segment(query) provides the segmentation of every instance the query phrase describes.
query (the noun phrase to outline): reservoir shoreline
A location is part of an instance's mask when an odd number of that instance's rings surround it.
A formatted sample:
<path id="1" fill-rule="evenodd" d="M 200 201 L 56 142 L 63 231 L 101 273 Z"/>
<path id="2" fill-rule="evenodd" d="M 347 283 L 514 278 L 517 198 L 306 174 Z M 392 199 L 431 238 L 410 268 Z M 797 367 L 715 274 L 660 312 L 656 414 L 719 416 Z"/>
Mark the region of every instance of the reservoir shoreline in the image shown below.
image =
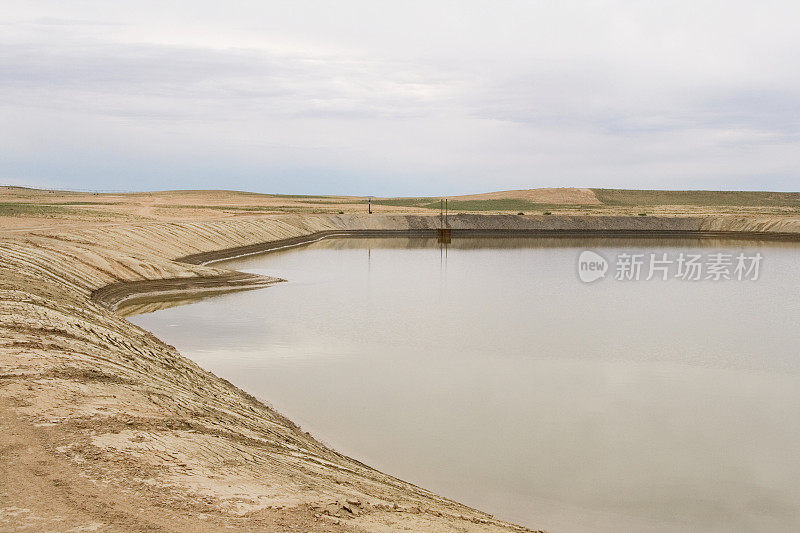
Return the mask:
<path id="1" fill-rule="evenodd" d="M 25 450 L 16 460 L 3 456 L 3 506 L 24 508 L 42 520 L 65 519 L 67 524 L 101 523 L 116 529 L 185 529 L 202 518 L 204 529 L 264 529 L 280 524 L 335 531 L 387 530 L 400 526 L 422 531 L 493 530 L 525 530 L 372 469 L 326 447 L 265 404 L 201 368 L 158 339 L 123 319 L 115 310 L 140 298 L 168 297 L 264 287 L 282 280 L 211 267 L 214 262 L 337 236 L 432 236 L 441 223 L 438 216 L 400 215 L 276 215 L 223 221 L 142 223 L 4 233 L 0 245 L 0 327 L 4 331 L 0 351 L 0 413 L 4 429 L 0 438 L 3 448 Z M 518 235 L 556 237 L 671 237 L 800 240 L 800 221 L 773 217 L 713 216 L 668 217 L 464 215 L 447 217 L 453 237 Z M 42 460 L 51 465 L 45 473 L 35 470 Z"/>

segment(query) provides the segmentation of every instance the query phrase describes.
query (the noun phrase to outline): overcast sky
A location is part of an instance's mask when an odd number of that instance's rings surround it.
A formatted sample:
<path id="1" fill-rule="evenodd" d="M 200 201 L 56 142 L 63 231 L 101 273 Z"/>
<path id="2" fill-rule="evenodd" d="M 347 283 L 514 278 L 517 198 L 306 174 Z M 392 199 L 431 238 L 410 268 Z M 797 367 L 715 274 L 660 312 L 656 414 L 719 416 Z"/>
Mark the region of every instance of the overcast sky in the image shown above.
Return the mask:
<path id="1" fill-rule="evenodd" d="M 477 2 L 395 1 L 276 2 L 266 1 L 2 1 L 0 12 L 0 183 L 100 190 L 134 190 L 180 188 L 223 188 L 285 193 L 435 195 L 548 186 L 800 190 L 800 2 L 762 0 Z"/>

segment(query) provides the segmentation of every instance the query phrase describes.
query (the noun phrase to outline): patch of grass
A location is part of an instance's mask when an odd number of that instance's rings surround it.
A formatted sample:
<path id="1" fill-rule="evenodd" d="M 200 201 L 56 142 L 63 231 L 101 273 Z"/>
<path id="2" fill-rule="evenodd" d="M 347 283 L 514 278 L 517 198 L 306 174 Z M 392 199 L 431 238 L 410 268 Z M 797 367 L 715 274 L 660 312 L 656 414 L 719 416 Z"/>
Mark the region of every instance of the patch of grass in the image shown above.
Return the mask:
<path id="1" fill-rule="evenodd" d="M 449 210 L 470 211 L 539 211 L 545 209 L 571 209 L 583 207 L 572 205 L 542 204 L 531 202 L 523 199 L 509 198 L 505 199 L 467 200 L 449 200 L 448 205 Z M 438 200 L 437 202 L 420 206 L 435 209 L 439 208 Z"/>
<path id="2" fill-rule="evenodd" d="M 0 216 L 41 216 L 64 215 L 84 215 L 88 213 L 104 213 L 67 207 L 56 205 L 6 202 L 0 202 Z"/>
<path id="3" fill-rule="evenodd" d="M 226 210 L 253 211 L 267 211 L 274 210 L 275 208 L 281 206 L 242 206 L 220 205 L 197 205 L 165 204 L 160 204 L 155 207 L 162 208 L 187 209 L 203 209 Z"/>
<path id="4" fill-rule="evenodd" d="M 360 201 L 356 200 L 340 199 L 332 199 L 324 199 L 320 200 L 310 199 L 305 201 L 305 203 L 312 204 L 321 205 L 344 204 L 348 204 L 367 203 Z"/>
<path id="5" fill-rule="evenodd" d="M 283 194 L 267 194 L 266 196 L 276 198 L 284 198 L 307 199 L 323 199 L 328 197 L 321 195 L 305 195 Z"/>
<path id="6" fill-rule="evenodd" d="M 596 196 L 603 204 L 611 206 L 681 205 L 706 206 L 719 206 L 800 207 L 800 193 L 763 192 L 757 191 L 676 191 L 642 190 L 592 189 Z"/>
<path id="7" fill-rule="evenodd" d="M 262 206 L 215 206 L 215 208 L 226 210 L 252 211 L 268 211 L 272 209 L 270 207 Z"/>
<path id="8" fill-rule="evenodd" d="M 146 191 L 126 193 L 126 195 L 143 197 L 162 196 L 181 196 L 207 193 L 211 195 L 221 195 L 229 197 L 231 196 L 243 198 L 251 198 L 255 199 L 262 198 L 326 198 L 329 196 L 321 195 L 279 194 L 277 193 L 269 194 L 253 192 L 219 189 L 196 189 L 194 190 L 189 189 L 185 190 Z"/>
<path id="9" fill-rule="evenodd" d="M 73 201 L 69 202 L 54 202 L 47 205 L 59 205 L 68 206 L 75 205 L 73 206 L 88 205 L 122 205 L 124 202 L 99 202 L 77 201 Z"/>
<path id="10" fill-rule="evenodd" d="M 465 200 L 448 200 L 447 209 L 453 212 L 459 211 L 463 212 L 478 211 L 515 211 L 519 214 L 532 211 L 539 211 L 545 209 L 577 209 L 585 206 L 574 205 L 548 204 L 535 203 L 528 200 L 513 198 L 505 199 Z M 383 205 L 401 207 L 414 207 L 437 210 L 442 206 L 439 198 L 425 197 L 407 198 L 373 199 L 372 204 L 377 205 Z"/>
<path id="11" fill-rule="evenodd" d="M 380 205 L 402 207 L 420 207 L 431 208 L 432 203 L 436 204 L 437 210 L 439 206 L 439 199 L 428 197 L 423 197 L 419 198 L 402 198 L 372 199 L 372 205 Z M 360 203 L 369 203 L 365 200 Z"/>

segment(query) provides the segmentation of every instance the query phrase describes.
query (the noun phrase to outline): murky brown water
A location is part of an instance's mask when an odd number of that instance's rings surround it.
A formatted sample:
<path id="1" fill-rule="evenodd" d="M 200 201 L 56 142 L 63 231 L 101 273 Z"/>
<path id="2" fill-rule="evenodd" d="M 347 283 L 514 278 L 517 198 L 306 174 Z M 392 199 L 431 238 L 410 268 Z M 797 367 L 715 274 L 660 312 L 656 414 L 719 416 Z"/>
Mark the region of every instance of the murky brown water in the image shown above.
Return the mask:
<path id="1" fill-rule="evenodd" d="M 130 318 L 205 367 L 268 402 L 328 444 L 379 469 L 507 519 L 556 532 L 589 531 L 800 531 L 800 246 L 738 242 L 640 240 L 456 239 L 445 252 L 433 239 L 348 239 L 323 241 L 304 247 L 219 265 L 282 277 L 291 281 L 262 290 L 221 296 Z M 594 249 L 611 259 L 619 250 L 663 253 L 759 250 L 764 256 L 759 281 L 601 281 L 586 285 L 577 279 L 576 260 L 583 249 Z"/>

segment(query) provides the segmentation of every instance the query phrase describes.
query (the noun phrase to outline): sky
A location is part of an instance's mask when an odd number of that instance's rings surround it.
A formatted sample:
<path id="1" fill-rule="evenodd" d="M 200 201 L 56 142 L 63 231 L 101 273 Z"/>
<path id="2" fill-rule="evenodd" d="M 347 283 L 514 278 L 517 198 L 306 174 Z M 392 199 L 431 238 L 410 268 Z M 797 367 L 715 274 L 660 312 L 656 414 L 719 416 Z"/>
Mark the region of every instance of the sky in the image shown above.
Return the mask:
<path id="1" fill-rule="evenodd" d="M 468 1 L 203 1 L 0 1 L 0 184 L 106 191 L 217 188 L 276 193 L 430 196 L 540 187 L 590 187 L 799 191 L 800 183 L 800 3 L 792 1 Z"/>

